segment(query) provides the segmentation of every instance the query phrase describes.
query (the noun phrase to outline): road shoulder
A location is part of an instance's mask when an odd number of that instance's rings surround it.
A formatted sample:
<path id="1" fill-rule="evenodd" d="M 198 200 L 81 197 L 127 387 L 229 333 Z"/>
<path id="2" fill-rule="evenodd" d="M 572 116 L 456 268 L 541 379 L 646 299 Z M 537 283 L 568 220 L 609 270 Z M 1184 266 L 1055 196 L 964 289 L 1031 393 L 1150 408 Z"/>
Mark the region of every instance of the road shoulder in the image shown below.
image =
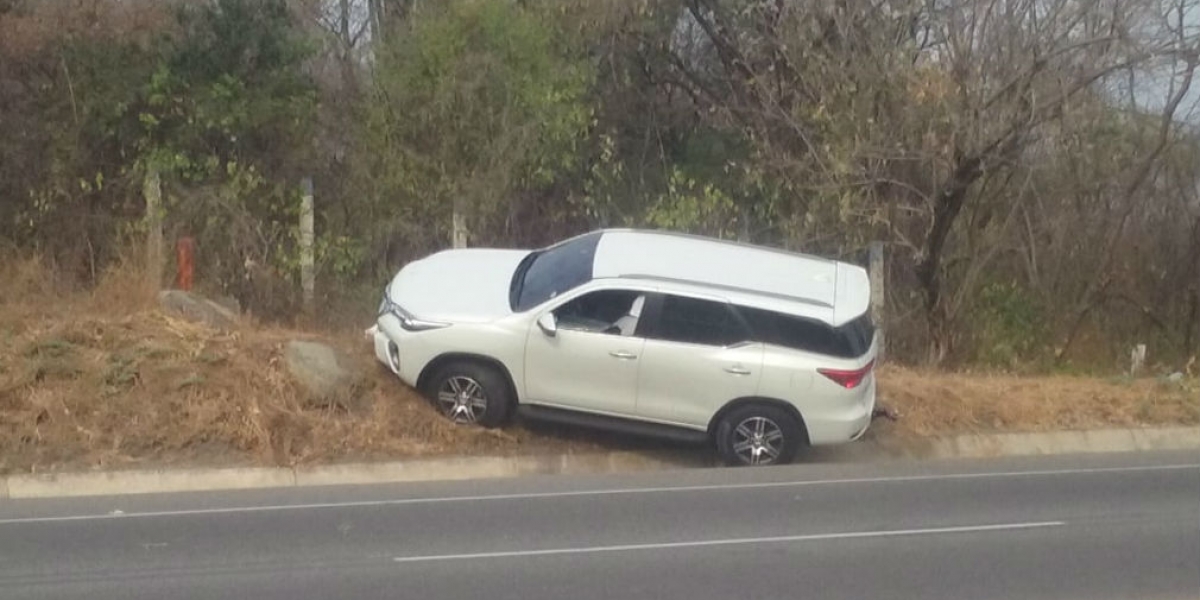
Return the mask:
<path id="1" fill-rule="evenodd" d="M 16 499 L 348 485 L 502 478 L 528 475 L 589 474 L 593 475 L 711 466 L 713 458 L 700 449 L 690 448 L 674 452 L 615 452 L 551 455 L 433 458 L 403 461 L 264 468 L 159 469 L 11 475 L 0 479 L 0 499 Z M 939 459 L 1200 449 L 1200 427 L 1117 429 L 1023 433 L 968 434 L 919 440 L 877 436 L 849 444 L 810 450 L 798 460 L 813 463 L 866 462 L 905 459 Z"/>

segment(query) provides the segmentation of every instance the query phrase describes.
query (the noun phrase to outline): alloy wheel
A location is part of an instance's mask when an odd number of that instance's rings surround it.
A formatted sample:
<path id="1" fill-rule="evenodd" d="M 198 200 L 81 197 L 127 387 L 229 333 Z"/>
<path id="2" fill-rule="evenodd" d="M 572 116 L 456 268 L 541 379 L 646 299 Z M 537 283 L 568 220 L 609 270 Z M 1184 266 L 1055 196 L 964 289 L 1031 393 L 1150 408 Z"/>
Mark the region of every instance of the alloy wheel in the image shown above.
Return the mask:
<path id="1" fill-rule="evenodd" d="M 782 428 L 771 419 L 760 416 L 754 416 L 741 421 L 732 431 L 733 439 L 732 450 L 739 460 L 746 464 L 755 465 L 764 465 L 773 463 L 779 458 L 784 448 L 784 434 Z"/>
<path id="2" fill-rule="evenodd" d="M 482 386 L 476 380 L 466 376 L 458 375 L 446 379 L 438 393 L 437 398 L 439 406 L 444 414 L 456 423 L 465 424 L 473 424 L 478 422 L 484 415 L 487 409 L 487 396 Z"/>

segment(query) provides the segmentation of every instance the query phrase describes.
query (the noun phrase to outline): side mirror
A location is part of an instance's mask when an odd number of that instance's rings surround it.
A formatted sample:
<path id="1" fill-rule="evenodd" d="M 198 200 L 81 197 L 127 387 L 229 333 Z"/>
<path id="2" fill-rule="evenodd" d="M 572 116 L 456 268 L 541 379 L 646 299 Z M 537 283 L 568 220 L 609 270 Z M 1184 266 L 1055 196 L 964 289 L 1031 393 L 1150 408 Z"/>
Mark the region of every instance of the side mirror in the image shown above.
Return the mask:
<path id="1" fill-rule="evenodd" d="M 557 332 L 557 323 L 555 315 L 551 312 L 547 312 L 539 317 L 537 320 L 537 324 L 544 334 L 550 337 L 554 337 Z"/>

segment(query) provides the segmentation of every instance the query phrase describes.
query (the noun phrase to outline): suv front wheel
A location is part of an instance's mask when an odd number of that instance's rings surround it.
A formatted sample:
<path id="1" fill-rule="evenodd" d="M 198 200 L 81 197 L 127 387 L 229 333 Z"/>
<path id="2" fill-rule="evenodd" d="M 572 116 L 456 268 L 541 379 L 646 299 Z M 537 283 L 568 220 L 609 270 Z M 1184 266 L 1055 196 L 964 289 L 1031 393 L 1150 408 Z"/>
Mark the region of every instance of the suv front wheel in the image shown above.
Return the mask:
<path id="1" fill-rule="evenodd" d="M 725 463 L 730 466 L 787 464 L 791 462 L 803 441 L 803 431 L 798 421 L 784 409 L 767 404 L 750 404 L 733 409 L 722 418 L 715 431 L 715 439 L 718 452 Z"/>
<path id="2" fill-rule="evenodd" d="M 475 424 L 487 427 L 501 426 L 507 419 L 511 405 L 511 394 L 506 379 L 495 368 L 472 361 L 454 361 L 442 367 L 428 381 L 423 392 L 431 399 L 442 414 L 458 424 Z"/>

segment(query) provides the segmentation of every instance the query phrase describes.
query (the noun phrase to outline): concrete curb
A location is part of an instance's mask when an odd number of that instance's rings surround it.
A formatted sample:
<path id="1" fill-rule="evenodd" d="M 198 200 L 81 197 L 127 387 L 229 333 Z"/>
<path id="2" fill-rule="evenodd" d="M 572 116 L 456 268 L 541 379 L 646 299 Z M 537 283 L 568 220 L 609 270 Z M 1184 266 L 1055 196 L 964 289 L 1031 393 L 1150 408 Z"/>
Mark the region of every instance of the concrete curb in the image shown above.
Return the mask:
<path id="1" fill-rule="evenodd" d="M 246 489 L 295 486 L 296 480 L 293 470 L 288 468 L 220 468 L 210 469 L 150 470 L 15 475 L 6 477 L 7 497 L 12 499 L 99 495 L 178 492 L 223 489 Z"/>
<path id="2" fill-rule="evenodd" d="M 524 475 L 625 473 L 704 465 L 703 453 L 656 454 L 618 451 L 609 453 L 498 457 L 453 457 L 391 462 L 270 468 L 234 468 L 126 471 L 14 475 L 0 478 L 0 500 L 82 496 L 391 483 L 511 477 Z M 969 458 L 1055 454 L 1200 449 L 1200 427 L 1089 430 L 1021 433 L 968 434 L 923 440 L 869 439 L 841 446 L 812 449 L 799 459 L 836 462 L 890 459 Z"/>
<path id="3" fill-rule="evenodd" d="M 623 473 L 695 466 L 698 461 L 680 457 L 630 452 L 504 457 L 463 457 L 415 460 L 402 462 L 371 463 L 299 467 L 294 470 L 297 487 L 313 486 L 460 480 L 534 475 Z"/>
<path id="4" fill-rule="evenodd" d="M 458 480 L 511 477 L 542 474 L 599 474 L 644 471 L 697 465 L 696 461 L 632 452 L 608 452 L 610 453 L 499 457 L 462 457 L 421 459 L 399 462 L 362 463 L 290 467 L 214 468 L 113 471 L 16 475 L 0 478 L 0 499 L 19 499 L 275 488 Z"/>
<path id="5" fill-rule="evenodd" d="M 838 446 L 820 447 L 807 450 L 798 461 L 825 462 L 844 462 L 916 459 L 984 458 L 1007 456 L 1024 456 L 1058 454 L 1200 449 L 1200 427 L 1170 427 L 1170 428 L 1071 430 L 1039 432 L 977 433 L 922 439 L 902 439 L 886 435 L 875 437 L 869 436 L 855 443 Z"/>
<path id="6" fill-rule="evenodd" d="M 931 447 L 934 457 L 981 457 L 1084 453 L 1200 449 L 1200 428 L 1177 427 L 1156 429 L 1114 429 L 1020 433 L 970 434 L 935 440 Z"/>

